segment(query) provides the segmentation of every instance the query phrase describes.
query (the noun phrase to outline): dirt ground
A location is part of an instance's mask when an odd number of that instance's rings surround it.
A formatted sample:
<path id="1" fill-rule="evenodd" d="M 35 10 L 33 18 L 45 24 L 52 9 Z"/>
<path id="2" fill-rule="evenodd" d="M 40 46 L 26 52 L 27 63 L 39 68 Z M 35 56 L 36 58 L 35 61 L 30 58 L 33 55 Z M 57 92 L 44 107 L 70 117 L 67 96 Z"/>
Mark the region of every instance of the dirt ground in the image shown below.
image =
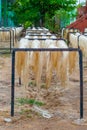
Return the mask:
<path id="1" fill-rule="evenodd" d="M 19 77 L 15 76 L 15 103 L 14 108 L 15 106 L 14 113 L 14 117 L 11 117 L 11 113 L 10 115 L 11 109 L 11 58 L 8 54 L 8 56 L 0 56 L 0 130 L 87 130 L 87 82 L 85 77 L 87 73 L 87 71 L 85 68 L 84 75 L 84 108 L 83 119 L 80 119 L 80 90 L 79 75 L 79 71 L 78 67 L 71 77 L 69 77 L 69 81 L 65 88 L 61 87 L 60 83 L 57 81 L 56 77 L 52 79 L 51 88 L 47 91 L 44 86 L 45 86 L 44 83 L 45 79 L 42 79 L 43 83 L 40 91 L 38 94 L 33 78 L 30 80 L 27 92 L 27 99 L 34 99 L 39 100 L 39 101 L 44 103 L 45 104 L 39 107 L 38 107 L 33 104 L 20 104 L 17 99 L 25 98 L 25 94 L 23 85 L 21 86 L 18 85 L 18 78 Z"/>

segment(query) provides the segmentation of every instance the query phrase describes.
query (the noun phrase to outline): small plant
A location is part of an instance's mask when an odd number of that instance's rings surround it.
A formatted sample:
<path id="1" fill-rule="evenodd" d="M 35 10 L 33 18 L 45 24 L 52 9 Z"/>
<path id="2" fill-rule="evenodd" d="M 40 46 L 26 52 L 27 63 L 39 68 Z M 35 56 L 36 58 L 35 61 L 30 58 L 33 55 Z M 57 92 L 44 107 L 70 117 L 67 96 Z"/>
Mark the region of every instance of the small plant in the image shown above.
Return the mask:
<path id="1" fill-rule="evenodd" d="M 32 81 L 30 82 L 29 82 L 28 86 L 36 86 L 36 83 Z"/>
<path id="2" fill-rule="evenodd" d="M 23 98 L 19 98 L 17 101 L 22 105 L 28 104 L 33 105 L 34 104 L 38 106 L 41 106 L 45 104 L 39 101 L 34 100 L 36 99 L 29 99 Z"/>

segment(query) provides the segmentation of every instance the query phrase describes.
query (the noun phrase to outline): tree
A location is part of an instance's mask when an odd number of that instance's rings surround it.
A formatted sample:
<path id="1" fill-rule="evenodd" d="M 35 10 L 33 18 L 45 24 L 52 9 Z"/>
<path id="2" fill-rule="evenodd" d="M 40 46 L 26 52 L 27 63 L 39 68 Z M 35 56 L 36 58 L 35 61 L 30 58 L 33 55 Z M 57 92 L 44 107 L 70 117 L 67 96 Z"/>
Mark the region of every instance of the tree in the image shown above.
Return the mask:
<path id="1" fill-rule="evenodd" d="M 20 24 L 24 24 L 26 27 L 26 23 L 30 25 L 35 24 L 33 25 L 39 26 L 37 25 L 41 26 L 39 25 L 44 26 L 45 24 L 45 17 L 48 13 L 48 15 L 50 18 L 50 19 L 55 15 L 55 11 L 62 9 L 67 10 L 65 11 L 70 11 L 74 9 L 76 6 L 76 1 L 78 0 L 16 0 L 12 6 L 10 7 L 10 11 L 11 9 L 14 13 L 14 16 L 11 18 L 15 21 L 14 22 L 16 25 L 20 23 Z"/>

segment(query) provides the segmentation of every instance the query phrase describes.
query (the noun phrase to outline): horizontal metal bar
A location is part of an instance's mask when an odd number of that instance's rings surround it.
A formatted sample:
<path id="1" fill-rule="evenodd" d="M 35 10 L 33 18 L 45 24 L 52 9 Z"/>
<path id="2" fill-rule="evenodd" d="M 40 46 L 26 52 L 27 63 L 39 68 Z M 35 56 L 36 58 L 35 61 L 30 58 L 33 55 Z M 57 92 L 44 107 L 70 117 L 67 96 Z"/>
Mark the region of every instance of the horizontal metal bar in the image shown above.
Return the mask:
<path id="1" fill-rule="evenodd" d="M 8 32 L 6 31 L 11 32 L 11 30 L 7 29 L 0 29 L 0 33 L 1 31 L 6 32 L 4 31 Z"/>
<path id="2" fill-rule="evenodd" d="M 29 37 L 30 36 L 53 36 L 54 34 L 32 34 L 27 33 Z M 55 34 L 56 37 L 57 35 L 58 37 L 58 34 Z"/>
<path id="3" fill-rule="evenodd" d="M 0 56 L 2 54 L 11 54 L 10 50 L 9 52 L 0 52 Z"/>
<path id="4" fill-rule="evenodd" d="M 11 48 L 0 48 L 0 50 L 9 50 Z"/>
<path id="5" fill-rule="evenodd" d="M 23 39 L 34 40 L 62 40 L 67 41 L 65 39 L 61 38 L 25 38 Z"/>
<path id="6" fill-rule="evenodd" d="M 13 48 L 12 51 L 82 51 L 78 48 Z"/>

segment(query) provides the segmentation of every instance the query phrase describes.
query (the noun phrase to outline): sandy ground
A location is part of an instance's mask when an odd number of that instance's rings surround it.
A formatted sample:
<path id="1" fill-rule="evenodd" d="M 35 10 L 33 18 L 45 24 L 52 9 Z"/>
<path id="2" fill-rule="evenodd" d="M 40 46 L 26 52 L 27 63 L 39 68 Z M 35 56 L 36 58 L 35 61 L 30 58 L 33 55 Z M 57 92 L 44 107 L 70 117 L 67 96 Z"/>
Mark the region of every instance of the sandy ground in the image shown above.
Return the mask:
<path id="1" fill-rule="evenodd" d="M 11 111 L 11 57 L 7 56 L 1 56 L 0 59 L 0 130 L 69 130 L 87 130 L 87 83 L 85 79 L 84 84 L 84 110 L 83 119 L 80 120 L 80 92 L 79 73 L 78 68 L 69 79 L 69 82 L 65 88 L 61 87 L 59 83 L 56 78 L 53 78 L 50 89 L 47 91 L 44 86 L 43 84 L 40 91 L 38 94 L 33 78 L 30 80 L 27 92 L 27 99 L 34 99 L 39 100 L 39 101 L 44 103 L 45 104 L 39 107 L 31 104 L 20 104 L 17 99 L 25 98 L 25 94 L 23 85 L 20 87 L 18 84 L 18 78 L 16 75 L 15 80 L 15 106 L 14 117 L 11 117 L 10 113 Z M 84 74 L 85 76 L 87 74 L 87 70 L 86 71 L 85 69 Z M 44 84 L 44 79 L 43 82 Z M 11 119 L 10 121 L 8 120 Z"/>

